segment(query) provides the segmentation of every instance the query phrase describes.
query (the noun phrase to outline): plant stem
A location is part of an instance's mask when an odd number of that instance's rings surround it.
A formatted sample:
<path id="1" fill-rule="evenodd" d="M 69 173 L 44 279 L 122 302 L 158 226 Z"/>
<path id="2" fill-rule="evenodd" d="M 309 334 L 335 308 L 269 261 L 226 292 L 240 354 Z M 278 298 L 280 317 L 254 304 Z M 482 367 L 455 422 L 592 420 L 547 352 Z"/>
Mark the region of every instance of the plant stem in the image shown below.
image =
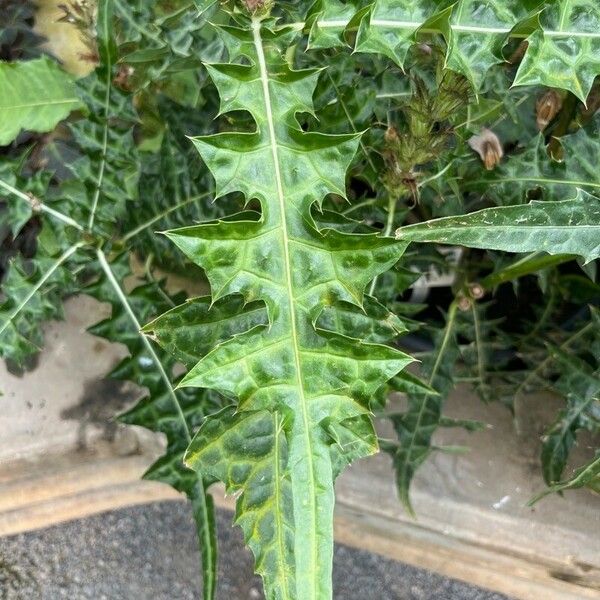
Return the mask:
<path id="1" fill-rule="evenodd" d="M 141 333 L 142 327 L 134 313 L 124 293 L 110 268 L 103 250 L 97 249 L 97 256 L 102 269 L 133 324 L 140 335 L 144 345 L 151 356 L 164 382 L 167 387 L 175 408 L 181 421 L 186 433 L 186 438 L 191 442 L 191 434 L 186 420 L 169 378 L 166 373 L 163 366 L 154 349 L 146 336 Z"/>
<path id="2" fill-rule="evenodd" d="M 141 326 L 123 291 L 113 273 L 103 251 L 98 248 L 97 255 L 100 264 L 109 282 L 113 288 L 120 302 L 140 336 L 143 343 L 155 364 L 164 383 L 167 388 L 176 412 L 184 430 L 187 442 L 191 442 L 192 436 L 184 413 L 168 376 L 159 358 L 147 337 L 141 333 Z M 215 544 L 212 533 L 214 520 L 212 501 L 207 498 L 204 482 L 200 476 L 196 475 L 197 480 L 194 486 L 194 494 L 191 498 L 194 508 L 194 512 L 199 514 L 200 531 L 203 538 L 203 545 L 204 587 L 206 597 L 212 597 L 212 593 L 215 583 L 210 566 L 214 564 L 213 551 Z M 209 557 L 204 555 L 210 553 Z"/>
<path id="3" fill-rule="evenodd" d="M 478 375 L 481 393 L 484 400 L 487 400 L 485 377 L 485 365 L 483 355 L 481 328 L 480 322 L 475 301 L 472 301 L 471 307 L 475 336 L 475 344 L 477 356 L 477 361 Z"/>
<path id="4" fill-rule="evenodd" d="M 451 335 L 454 328 L 458 306 L 456 299 L 450 304 L 447 321 L 442 342 L 428 380 L 428 385 L 431 387 L 436 376 Z"/>
<path id="5" fill-rule="evenodd" d="M 330 73 L 327 69 L 326 72 L 331 84 L 335 91 L 338 100 L 345 114 L 347 119 L 351 126 L 354 133 L 358 132 L 351 115 L 334 80 Z M 370 166 L 374 173 L 377 173 L 377 170 L 363 142 L 361 136 L 359 143 L 362 150 Z"/>
<path id="6" fill-rule="evenodd" d="M 4 324 L 0 326 L 0 335 L 5 331 L 14 318 L 18 315 L 37 292 L 59 267 L 75 253 L 78 249 L 84 245 L 82 241 L 69 248 L 59 257 L 19 304 L 8 316 Z"/>
<path id="7" fill-rule="evenodd" d="M 396 209 L 397 203 L 397 198 L 390 194 L 388 198 L 388 214 L 386 224 L 383 233 L 383 237 L 389 237 L 392 232 Z M 372 282 L 369 291 L 369 295 L 373 295 L 378 281 L 378 277 L 375 277 Z"/>
<path id="8" fill-rule="evenodd" d="M 109 109 L 111 96 L 113 64 L 109 54 L 106 58 L 107 63 L 104 67 L 106 72 L 105 91 L 103 106 L 103 120 L 102 149 L 100 159 L 100 164 L 96 184 L 92 201 L 92 207 L 89 218 L 87 228 L 90 233 L 93 230 L 94 220 L 100 197 L 100 193 L 102 188 L 106 166 L 107 158 L 109 127 Z M 107 39 L 110 36 L 106 35 Z"/>
<path id="9" fill-rule="evenodd" d="M 34 200 L 31 196 L 15 188 L 2 180 L 0 180 L 0 187 L 27 202 L 31 206 L 34 211 L 37 210 L 47 213 L 69 225 L 74 227 L 83 232 L 83 227 L 73 219 L 47 206 L 37 199 Z"/>
<path id="10" fill-rule="evenodd" d="M 420 182 L 418 184 L 418 188 L 422 187 L 431 182 L 439 178 L 445 174 L 450 168 L 452 166 L 452 162 L 450 162 L 442 169 L 436 173 L 426 178 Z"/>
<path id="11" fill-rule="evenodd" d="M 354 211 L 364 207 L 372 205 L 376 203 L 377 199 L 378 198 L 371 198 L 369 199 L 364 201 L 350 206 L 350 207 L 343 211 L 342 212 L 343 215 L 347 215 Z"/>
<path id="12" fill-rule="evenodd" d="M 149 220 L 130 231 L 123 236 L 120 241 L 123 242 L 127 241 L 171 213 L 193 202 L 198 201 L 212 194 L 212 192 L 207 192 L 199 195 L 187 198 L 156 215 Z"/>

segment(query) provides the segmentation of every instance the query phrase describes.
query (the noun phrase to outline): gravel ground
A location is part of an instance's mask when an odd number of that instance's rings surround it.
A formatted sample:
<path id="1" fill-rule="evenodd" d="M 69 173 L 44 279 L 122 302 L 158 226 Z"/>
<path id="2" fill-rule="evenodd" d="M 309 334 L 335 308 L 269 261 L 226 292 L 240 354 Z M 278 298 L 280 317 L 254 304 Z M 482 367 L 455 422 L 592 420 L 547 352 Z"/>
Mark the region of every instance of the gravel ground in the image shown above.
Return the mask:
<path id="1" fill-rule="evenodd" d="M 197 545 L 192 517 L 188 505 L 182 502 L 164 502 L 124 509 L 71 522 L 43 530 L 0 539 L 0 600 L 9 600 L 189 600 L 201 598 Z M 475 588 L 469 585 L 399 563 L 362 551 L 338 545 L 335 550 L 334 567 L 334 596 L 338 600 L 509 600 L 505 596 Z M 260 582 L 252 573 L 252 558 L 244 548 L 239 530 L 230 528 L 231 515 L 224 512 L 218 515 L 220 551 L 218 600 L 259 600 L 262 596 Z"/>

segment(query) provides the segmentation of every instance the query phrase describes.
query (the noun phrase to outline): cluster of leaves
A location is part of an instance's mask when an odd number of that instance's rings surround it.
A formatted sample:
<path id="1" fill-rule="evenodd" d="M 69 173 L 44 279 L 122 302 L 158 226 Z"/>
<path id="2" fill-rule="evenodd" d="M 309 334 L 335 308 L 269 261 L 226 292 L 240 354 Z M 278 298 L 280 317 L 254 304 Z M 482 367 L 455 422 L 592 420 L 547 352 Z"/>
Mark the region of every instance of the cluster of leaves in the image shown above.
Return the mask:
<path id="1" fill-rule="evenodd" d="M 62 299 L 83 292 L 111 305 L 113 316 L 91 328 L 95 334 L 126 345 L 130 353 L 110 375 L 138 383 L 147 395 L 121 419 L 166 434 L 167 453 L 145 474 L 188 494 L 194 509 L 202 551 L 205 598 L 215 597 L 216 537 L 209 486 L 219 479 L 237 498 L 236 520 L 255 556 L 268 598 L 323 599 L 331 597 L 334 481 L 346 465 L 381 448 L 392 456 L 401 501 L 411 512 L 409 489 L 413 474 L 435 448 L 435 429 L 454 425 L 476 430 L 481 424 L 444 417 L 444 400 L 459 380 L 470 380 L 485 401 L 497 400 L 518 413 L 525 392 L 544 387 L 564 398 L 564 407 L 541 441 L 541 464 L 548 491 L 600 486 L 600 453 L 569 475 L 569 454 L 581 429 L 600 434 L 600 327 L 595 262 L 600 254 L 600 179 L 593 160 L 600 149 L 599 133 L 600 11 L 592 0 L 452 2 L 417 0 L 275 2 L 271 0 L 173 1 L 73 0 L 64 6 L 64 21 L 77 29 L 87 49 L 81 60 L 98 63 L 88 77 L 75 81 L 49 56 L 40 57 L 39 41 L 30 31 L 31 10 L 8 1 L 13 21 L 0 40 L 19 50 L 0 63 L 0 85 L 11 91 L 0 98 L 0 278 L 0 353 L 14 369 L 25 369 L 43 344 L 41 323 L 61 316 Z M 159 273 L 165 270 L 183 273 L 210 288 L 210 296 L 191 298 L 167 291 Z M 397 439 L 377 440 L 373 415 L 392 421 Z M 424 295 L 422 282 L 436 271 L 445 273 L 450 285 Z M 401 413 L 385 407 L 392 392 L 405 393 L 409 403 Z M 411 348 L 424 356 L 419 377 L 405 370 Z M 132 274 L 131 252 L 144 259 L 145 272 Z"/>
<path id="2" fill-rule="evenodd" d="M 147 258 L 155 256 L 168 263 L 166 244 L 151 234 L 153 230 L 186 223 L 215 213 L 208 201 L 211 185 L 198 157 L 185 150 L 185 136 L 197 133 L 200 107 L 211 110 L 211 96 L 201 96 L 203 76 L 198 67 L 201 54 L 212 36 L 198 37 L 183 48 L 170 41 L 169 32 L 178 40 L 179 22 L 163 31 L 161 46 L 161 80 L 150 80 L 150 75 L 133 80 L 133 73 L 150 71 L 156 60 L 153 40 L 139 39 L 123 24 L 135 22 L 129 5 L 104 0 L 95 7 L 78 1 L 64 6 L 66 23 L 74 23 L 87 46 L 84 61 L 98 61 L 89 76 L 76 81 L 50 56 L 39 57 L 38 39 L 31 34 L 30 51 L 18 54 L 33 60 L 0 63 L 0 77 L 7 92 L 0 102 L 0 136 L 3 146 L 0 167 L 0 241 L 1 245 L 0 354 L 15 372 L 31 366 L 43 343 L 42 322 L 62 316 L 62 300 L 75 293 L 86 293 L 112 306 L 112 317 L 92 328 L 92 333 L 126 345 L 130 355 L 114 368 L 110 376 L 133 381 L 148 392 L 138 405 L 120 418 L 125 422 L 141 425 L 167 435 L 167 455 L 150 468 L 145 477 L 166 482 L 190 497 L 202 546 L 205 597 L 215 594 L 216 542 L 212 501 L 204 489 L 209 482 L 183 466 L 183 454 L 202 418 L 220 407 L 220 397 L 209 392 L 193 394 L 174 389 L 177 378 L 176 361 L 156 347 L 140 332 L 142 324 L 176 304 L 150 263 L 142 275 L 131 272 L 129 249 L 138 249 Z M 26 38 L 33 8 L 20 5 L 22 20 L 3 35 L 9 42 Z M 200 18 L 190 6 L 184 15 L 178 6 L 177 13 L 197 31 Z M 170 97 L 184 74 L 188 91 L 195 99 Z M 135 67 L 123 61 L 131 54 L 132 44 L 149 57 L 137 56 Z M 151 85 L 155 105 L 144 105 L 144 91 Z M 145 8 L 148 22 L 158 18 Z M 188 58 L 191 64 L 169 67 Z M 159 122 L 160 128 L 147 126 Z"/>

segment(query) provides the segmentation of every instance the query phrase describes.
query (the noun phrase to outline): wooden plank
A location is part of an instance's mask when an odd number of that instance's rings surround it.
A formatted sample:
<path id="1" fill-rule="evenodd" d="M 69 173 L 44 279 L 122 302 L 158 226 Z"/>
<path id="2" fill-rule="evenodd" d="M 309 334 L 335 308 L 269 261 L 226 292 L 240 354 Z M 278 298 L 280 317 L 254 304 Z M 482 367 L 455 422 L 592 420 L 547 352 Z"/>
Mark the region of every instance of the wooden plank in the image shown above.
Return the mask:
<path id="1" fill-rule="evenodd" d="M 508 553 L 493 545 L 464 540 L 416 522 L 390 518 L 374 502 L 357 508 L 355 496 L 348 496 L 348 486 L 364 486 L 366 476 L 355 468 L 338 491 L 335 525 L 336 541 L 367 550 L 419 567 L 425 568 L 524 600 L 538 600 L 542 598 L 568 600 L 600 598 L 600 584 L 595 571 L 574 564 L 545 560 L 522 553 Z M 21 475 L 9 482 L 6 464 L 0 473 L 0 535 L 9 535 L 55 524 L 126 506 L 156 501 L 182 499 L 179 494 L 167 486 L 154 482 L 146 482 L 139 479 L 149 459 L 143 456 L 109 457 L 104 448 L 97 452 L 63 457 L 58 461 L 55 457 L 24 470 Z M 214 492 L 217 506 L 233 511 L 233 499 L 224 497 L 222 487 Z M 372 478 L 367 478 L 372 492 L 374 483 Z"/>
<path id="2" fill-rule="evenodd" d="M 576 568 L 568 569 L 564 565 L 541 564 L 520 556 L 504 554 L 492 548 L 465 542 L 451 536 L 446 536 L 418 525 L 399 521 L 391 521 L 367 510 L 356 510 L 340 500 L 336 511 L 335 532 L 337 541 L 382 555 L 417 567 L 426 569 L 485 588 L 497 591 L 522 600 L 579 600 L 600 598 L 598 580 L 585 579 L 586 574 Z M 559 574 L 573 578 L 569 582 L 559 578 Z"/>

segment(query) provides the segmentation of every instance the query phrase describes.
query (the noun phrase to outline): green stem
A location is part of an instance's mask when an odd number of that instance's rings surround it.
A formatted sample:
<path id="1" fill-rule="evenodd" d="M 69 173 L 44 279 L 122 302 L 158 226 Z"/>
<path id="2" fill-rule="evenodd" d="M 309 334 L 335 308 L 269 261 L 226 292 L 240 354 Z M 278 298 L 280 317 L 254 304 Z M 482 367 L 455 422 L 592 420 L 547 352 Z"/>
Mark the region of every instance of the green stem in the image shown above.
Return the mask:
<path id="1" fill-rule="evenodd" d="M 88 232 L 92 232 L 97 208 L 103 183 L 107 159 L 109 128 L 109 111 L 111 95 L 113 70 L 113 65 L 111 53 L 107 52 L 104 58 L 105 80 L 105 93 L 103 103 L 103 120 L 102 147 L 100 158 L 100 163 L 94 193 L 92 200 L 92 205 L 87 228 Z M 108 30 L 109 26 L 108 20 L 101 20 L 105 30 L 102 37 L 106 40 L 110 38 Z M 109 4 L 103 6 L 105 14 L 108 14 Z"/>
<path id="2" fill-rule="evenodd" d="M 436 173 L 418 183 L 418 187 L 420 188 L 437 179 L 441 177 L 449 170 L 453 163 L 450 162 L 442 169 Z"/>
<path id="3" fill-rule="evenodd" d="M 83 232 L 83 227 L 73 219 L 51 208 L 37 200 L 32 199 L 32 197 L 16 188 L 0 179 L 0 187 L 4 188 L 7 191 L 27 202 L 32 208 L 33 211 L 38 210 L 46 213 L 69 225 L 74 227 Z"/>
<path id="4" fill-rule="evenodd" d="M 344 215 L 347 215 L 357 210 L 366 206 L 370 206 L 376 203 L 377 202 L 377 198 L 372 198 L 362 202 L 352 205 L 341 213 Z"/>
<path id="5" fill-rule="evenodd" d="M 207 600 L 213 597 L 215 588 L 214 567 L 216 563 L 215 554 L 214 525 L 214 508 L 211 500 L 207 498 L 204 482 L 201 477 L 197 475 L 197 481 L 194 486 L 194 493 L 191 498 L 194 509 L 194 513 L 200 515 L 197 519 L 199 532 L 202 537 L 202 552 L 204 595 Z M 141 326 L 114 274 L 102 250 L 98 248 L 97 255 L 101 267 L 114 290 L 120 302 L 140 336 L 143 343 L 151 357 L 167 389 L 185 434 L 187 442 L 191 442 L 192 435 L 183 411 L 169 378 L 159 358 L 147 337 L 141 333 Z"/>
<path id="6" fill-rule="evenodd" d="M 383 233 L 383 237 L 389 237 L 392 232 L 396 209 L 397 203 L 397 198 L 391 194 L 390 194 L 388 198 L 388 212 L 386 224 Z M 378 281 L 378 277 L 375 277 L 371 283 L 369 291 L 369 295 L 373 295 Z"/>
<path id="7" fill-rule="evenodd" d="M 487 400 L 487 394 L 485 388 L 485 366 L 483 356 L 481 329 L 480 322 L 475 301 L 473 299 L 471 307 L 475 336 L 475 342 L 477 357 L 477 364 L 480 387 L 483 399 Z"/>
<path id="8" fill-rule="evenodd" d="M 447 321 L 442 342 L 428 380 L 428 385 L 431 387 L 436 376 L 439 368 L 442 362 L 442 358 L 445 352 L 453 330 L 458 308 L 458 302 L 455 300 L 450 304 Z"/>
<path id="9" fill-rule="evenodd" d="M 84 245 L 84 242 L 79 242 L 66 250 L 53 264 L 26 296 L 21 301 L 17 307 L 10 312 L 4 324 L 0 326 L 0 335 L 5 331 L 16 316 L 18 315 L 37 292 L 59 267 L 75 253 L 78 249 Z"/>
<path id="10" fill-rule="evenodd" d="M 172 206 L 151 218 L 134 229 L 128 232 L 121 238 L 121 242 L 126 242 L 140 233 L 169 214 L 193 202 L 198 201 L 212 194 L 212 192 L 207 192 L 202 194 L 188 198 Z"/>
<path id="11" fill-rule="evenodd" d="M 335 91 L 338 100 L 345 114 L 347 119 L 351 126 L 354 133 L 359 133 L 355 125 L 351 115 L 343 99 L 339 89 L 336 84 L 328 69 L 326 72 L 331 84 Z M 377 173 L 377 169 L 374 164 L 361 138 L 359 142 L 361 148 L 370 166 L 374 173 Z"/>

